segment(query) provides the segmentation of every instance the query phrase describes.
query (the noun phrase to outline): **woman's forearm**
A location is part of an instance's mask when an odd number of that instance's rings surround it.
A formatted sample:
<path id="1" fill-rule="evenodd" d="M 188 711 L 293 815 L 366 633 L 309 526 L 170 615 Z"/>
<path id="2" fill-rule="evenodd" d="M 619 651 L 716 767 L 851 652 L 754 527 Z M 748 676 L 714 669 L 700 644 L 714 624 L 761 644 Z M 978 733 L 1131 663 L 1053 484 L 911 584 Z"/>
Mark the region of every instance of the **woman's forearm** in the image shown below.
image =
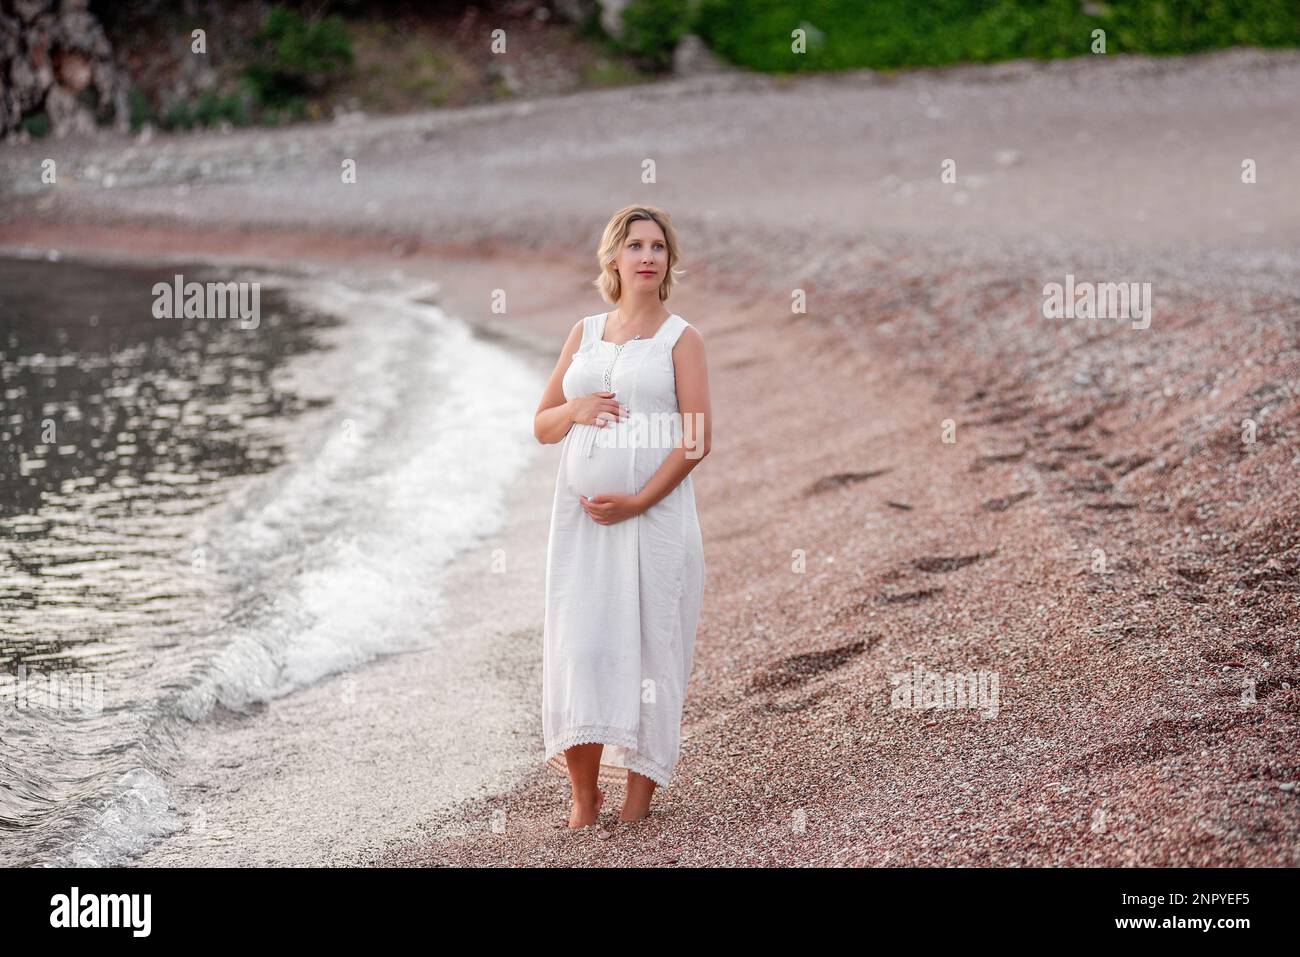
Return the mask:
<path id="1" fill-rule="evenodd" d="M 647 510 L 671 492 L 703 459 L 708 454 L 706 450 L 701 454 L 688 457 L 685 445 L 678 445 L 669 454 L 656 472 L 636 496 Z"/>
<path id="2" fill-rule="evenodd" d="M 572 399 L 542 411 L 535 418 L 535 436 L 541 444 L 553 444 L 562 441 L 574 423 Z"/>

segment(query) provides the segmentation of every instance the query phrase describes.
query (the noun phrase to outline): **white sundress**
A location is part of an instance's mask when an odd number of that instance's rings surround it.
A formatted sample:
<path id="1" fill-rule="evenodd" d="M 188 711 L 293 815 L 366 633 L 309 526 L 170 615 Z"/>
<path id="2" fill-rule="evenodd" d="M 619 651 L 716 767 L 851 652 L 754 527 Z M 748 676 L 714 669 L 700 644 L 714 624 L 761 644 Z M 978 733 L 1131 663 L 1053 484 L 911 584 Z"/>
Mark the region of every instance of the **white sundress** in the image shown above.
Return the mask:
<path id="1" fill-rule="evenodd" d="M 653 336 L 618 345 L 602 340 L 607 314 L 584 317 L 582 341 L 562 381 L 565 399 L 611 390 L 628 410 L 629 420 L 604 427 L 574 423 L 563 441 L 547 550 L 543 647 L 543 732 L 547 767 L 567 776 L 566 749 L 581 743 L 604 743 L 598 781 L 623 784 L 630 770 L 667 786 L 679 758 L 681 718 L 706 576 L 691 474 L 642 515 L 609 525 L 596 524 L 584 511 L 578 495 L 641 491 L 682 438 L 672 349 L 688 322 L 672 313 Z"/>

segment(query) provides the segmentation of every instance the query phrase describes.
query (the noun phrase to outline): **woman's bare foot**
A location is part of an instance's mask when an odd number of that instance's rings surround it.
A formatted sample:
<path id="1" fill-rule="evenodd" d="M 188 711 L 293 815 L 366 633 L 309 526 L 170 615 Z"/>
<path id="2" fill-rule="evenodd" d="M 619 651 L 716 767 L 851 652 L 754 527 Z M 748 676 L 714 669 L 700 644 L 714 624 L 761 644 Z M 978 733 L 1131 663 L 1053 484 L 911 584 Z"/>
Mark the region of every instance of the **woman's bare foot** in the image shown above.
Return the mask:
<path id="1" fill-rule="evenodd" d="M 651 800 L 656 787 L 656 782 L 641 774 L 629 771 L 627 793 L 619 818 L 620 823 L 628 823 L 643 819 L 649 815 Z"/>
<path id="2" fill-rule="evenodd" d="M 597 789 L 595 801 L 590 807 L 585 807 L 575 800 L 568 827 L 572 829 L 577 829 L 587 826 L 596 822 L 604 797 L 604 792 Z"/>

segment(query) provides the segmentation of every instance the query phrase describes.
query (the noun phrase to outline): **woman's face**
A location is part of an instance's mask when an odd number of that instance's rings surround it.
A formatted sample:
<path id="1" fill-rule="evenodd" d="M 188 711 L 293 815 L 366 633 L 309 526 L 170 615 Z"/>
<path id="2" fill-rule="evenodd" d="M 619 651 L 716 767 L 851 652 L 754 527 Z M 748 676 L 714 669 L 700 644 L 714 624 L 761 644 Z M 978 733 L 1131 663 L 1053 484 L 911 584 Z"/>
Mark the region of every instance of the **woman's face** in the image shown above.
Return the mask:
<path id="1" fill-rule="evenodd" d="M 637 220 L 631 224 L 628 235 L 614 261 L 614 267 L 618 272 L 624 291 L 656 290 L 665 277 L 668 264 L 668 254 L 663 232 L 653 220 Z"/>

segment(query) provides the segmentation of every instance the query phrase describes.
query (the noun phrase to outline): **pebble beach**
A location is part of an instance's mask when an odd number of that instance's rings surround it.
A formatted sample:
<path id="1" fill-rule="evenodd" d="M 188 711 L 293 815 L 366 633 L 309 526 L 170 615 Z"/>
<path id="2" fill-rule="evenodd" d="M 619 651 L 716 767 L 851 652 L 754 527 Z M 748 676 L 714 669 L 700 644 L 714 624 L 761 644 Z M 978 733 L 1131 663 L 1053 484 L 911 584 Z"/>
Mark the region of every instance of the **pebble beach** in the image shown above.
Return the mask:
<path id="1" fill-rule="evenodd" d="M 342 862 L 388 866 L 1294 866 L 1300 863 L 1300 294 L 1299 130 L 1293 119 L 1300 54 L 1236 50 L 1173 60 L 1115 57 L 777 81 L 735 74 L 487 107 L 264 131 L 30 144 L 0 153 L 0 252 L 151 263 L 178 252 L 210 264 L 310 265 L 334 275 L 432 281 L 436 304 L 545 380 L 574 321 L 606 309 L 591 285 L 598 232 L 614 209 L 640 200 L 668 210 L 686 248 L 686 277 L 668 306 L 701 330 L 708 351 L 714 420 L 712 453 L 693 474 L 709 573 L 675 776 L 642 822 L 618 823 L 619 787 L 607 796 L 599 826 L 568 830 L 568 782 L 542 766 L 540 707 L 542 573 L 559 447 L 540 447 L 511 487 L 501 529 L 455 561 L 447 586 L 448 622 L 491 653 L 426 718 L 455 723 L 455 698 L 490 690 L 490 735 L 463 726 L 461 762 L 493 750 L 491 786 L 368 829 L 367 811 L 420 749 L 418 722 L 402 723 L 404 747 L 391 747 L 398 709 L 378 706 L 337 728 L 351 760 L 292 763 L 304 793 L 349 762 L 366 770 L 336 794 L 360 834 Z M 1044 287 L 1074 281 L 1150 283 L 1150 320 L 1046 317 Z M 309 690 L 275 702 L 239 735 L 246 753 L 273 761 L 276 742 L 310 730 Z M 253 860 L 180 843 L 141 863 Z M 926 697 L 947 675 L 970 679 L 978 707 Z M 362 698 L 394 687 L 396 660 L 378 662 L 357 680 Z M 64 172 L 57 188 L 42 188 L 32 171 L 50 150 Z M 508 589 L 481 570 L 494 552 L 509 557 Z M 339 161 L 356 158 L 357 184 L 339 186 Z M 656 159 L 657 183 L 640 182 L 643 158 Z M 1258 183 L 1241 183 L 1242 159 L 1257 163 Z M 957 183 L 939 181 L 947 159 L 956 161 Z M 278 859 L 319 862 L 301 846 Z"/>

